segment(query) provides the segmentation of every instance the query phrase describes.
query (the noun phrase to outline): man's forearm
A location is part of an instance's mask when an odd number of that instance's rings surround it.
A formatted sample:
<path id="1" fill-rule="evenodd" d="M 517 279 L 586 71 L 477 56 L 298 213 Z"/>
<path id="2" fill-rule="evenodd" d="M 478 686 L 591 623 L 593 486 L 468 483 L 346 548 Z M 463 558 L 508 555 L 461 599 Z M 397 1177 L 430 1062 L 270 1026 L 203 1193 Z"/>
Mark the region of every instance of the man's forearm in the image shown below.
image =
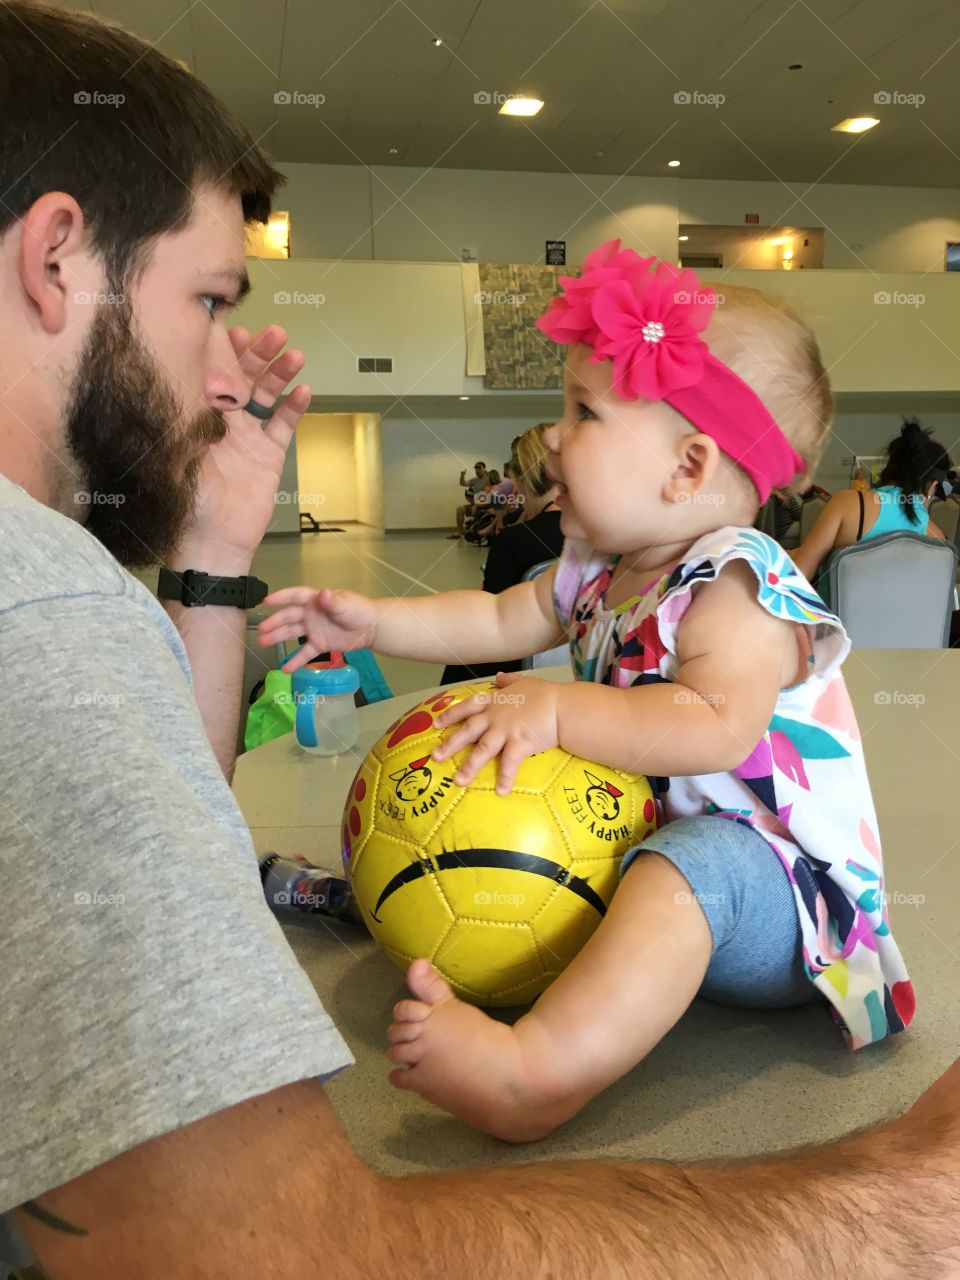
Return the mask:
<path id="1" fill-rule="evenodd" d="M 206 606 L 189 608 L 175 601 L 163 601 L 184 642 L 192 673 L 195 697 L 208 739 L 226 777 L 231 780 L 235 764 L 245 653 L 247 615 L 245 610 L 232 606 Z M 213 575 L 244 576 L 250 572 L 251 557 L 184 549 L 171 560 L 169 567 L 181 572 L 191 567 Z"/>
<path id="2" fill-rule="evenodd" d="M 679 683 L 652 684 L 624 690 L 581 680 L 562 687 L 558 711 L 559 745 L 572 754 L 630 772 L 659 776 L 705 774 L 730 770 L 747 758 L 756 743 L 745 743 L 706 699 Z"/>
<path id="3" fill-rule="evenodd" d="M 839 1275 L 880 1280 L 945 1280 L 956 1273 L 945 1264 L 951 1240 L 956 1242 L 957 1197 L 952 1181 L 944 1177 L 927 1193 L 885 1141 L 883 1130 L 850 1137 L 830 1146 L 757 1163 L 719 1167 L 571 1162 L 397 1179 L 389 1192 L 398 1220 L 389 1233 L 396 1280 L 447 1280 L 450 1276 L 482 1273 L 485 1280 L 507 1280 L 562 1277 L 566 1280 L 767 1280 L 774 1276 L 827 1280 Z"/>

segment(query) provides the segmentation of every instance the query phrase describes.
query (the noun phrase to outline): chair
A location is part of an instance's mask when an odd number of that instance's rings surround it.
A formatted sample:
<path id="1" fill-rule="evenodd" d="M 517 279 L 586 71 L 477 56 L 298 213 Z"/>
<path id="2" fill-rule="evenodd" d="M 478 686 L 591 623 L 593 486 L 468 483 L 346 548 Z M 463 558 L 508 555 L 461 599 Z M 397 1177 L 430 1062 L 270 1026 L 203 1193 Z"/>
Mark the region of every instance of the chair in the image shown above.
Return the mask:
<path id="1" fill-rule="evenodd" d="M 774 539 L 776 538 L 776 528 L 774 516 L 775 498 L 771 498 L 759 508 L 753 527 Z"/>
<path id="2" fill-rule="evenodd" d="M 906 531 L 900 531 L 859 542 L 829 554 L 819 577 L 819 589 L 826 603 L 841 618 L 854 647 L 899 648 L 948 648 L 958 557 L 954 543 Z"/>
<path id="3" fill-rule="evenodd" d="M 799 537 L 801 544 L 807 538 L 821 512 L 827 504 L 824 498 L 816 497 L 802 503 L 801 509 Z"/>
<path id="4" fill-rule="evenodd" d="M 565 643 L 548 650 L 537 653 L 521 660 L 521 670 L 527 670 L 564 664 L 569 660 L 569 646 Z M 557 562 L 551 558 L 533 566 L 524 573 L 522 581 L 532 581 L 553 566 Z"/>

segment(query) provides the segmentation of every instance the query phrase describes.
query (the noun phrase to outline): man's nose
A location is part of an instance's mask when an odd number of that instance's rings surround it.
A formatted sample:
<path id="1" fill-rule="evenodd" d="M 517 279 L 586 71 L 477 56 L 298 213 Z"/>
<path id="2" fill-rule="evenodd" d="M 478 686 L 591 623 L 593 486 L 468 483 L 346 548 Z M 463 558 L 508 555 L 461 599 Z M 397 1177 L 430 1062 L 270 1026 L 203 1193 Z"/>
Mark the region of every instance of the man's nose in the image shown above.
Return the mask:
<path id="1" fill-rule="evenodd" d="M 205 397 L 210 407 L 222 412 L 230 412 L 244 407 L 251 398 L 253 379 L 242 370 L 226 330 L 221 328 L 218 332 L 205 382 Z"/>

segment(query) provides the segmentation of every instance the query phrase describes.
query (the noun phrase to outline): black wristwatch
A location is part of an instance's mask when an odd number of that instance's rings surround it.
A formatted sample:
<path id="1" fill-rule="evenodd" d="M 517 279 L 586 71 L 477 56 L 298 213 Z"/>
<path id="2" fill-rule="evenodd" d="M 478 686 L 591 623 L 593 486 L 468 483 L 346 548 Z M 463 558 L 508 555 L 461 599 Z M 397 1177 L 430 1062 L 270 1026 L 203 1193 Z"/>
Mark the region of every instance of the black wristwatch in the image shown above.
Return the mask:
<path id="1" fill-rule="evenodd" d="M 211 606 L 232 606 L 244 609 L 253 608 L 263 600 L 268 592 L 268 585 L 254 576 L 225 577 L 208 574 L 194 569 L 177 572 L 161 567 L 159 575 L 157 592 L 158 598 L 176 600 L 188 607 Z"/>

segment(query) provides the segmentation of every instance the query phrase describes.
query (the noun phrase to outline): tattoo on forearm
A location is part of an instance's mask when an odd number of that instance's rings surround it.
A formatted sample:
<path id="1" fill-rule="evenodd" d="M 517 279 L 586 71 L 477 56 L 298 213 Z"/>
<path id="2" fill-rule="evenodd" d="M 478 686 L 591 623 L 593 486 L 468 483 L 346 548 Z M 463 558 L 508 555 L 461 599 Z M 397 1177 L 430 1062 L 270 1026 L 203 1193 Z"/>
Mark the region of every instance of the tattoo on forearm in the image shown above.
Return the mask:
<path id="1" fill-rule="evenodd" d="M 84 1237 L 88 1235 L 88 1230 L 65 1220 L 41 1207 L 36 1201 L 28 1201 L 19 1206 L 20 1210 L 37 1221 L 53 1229 L 69 1235 Z"/>

